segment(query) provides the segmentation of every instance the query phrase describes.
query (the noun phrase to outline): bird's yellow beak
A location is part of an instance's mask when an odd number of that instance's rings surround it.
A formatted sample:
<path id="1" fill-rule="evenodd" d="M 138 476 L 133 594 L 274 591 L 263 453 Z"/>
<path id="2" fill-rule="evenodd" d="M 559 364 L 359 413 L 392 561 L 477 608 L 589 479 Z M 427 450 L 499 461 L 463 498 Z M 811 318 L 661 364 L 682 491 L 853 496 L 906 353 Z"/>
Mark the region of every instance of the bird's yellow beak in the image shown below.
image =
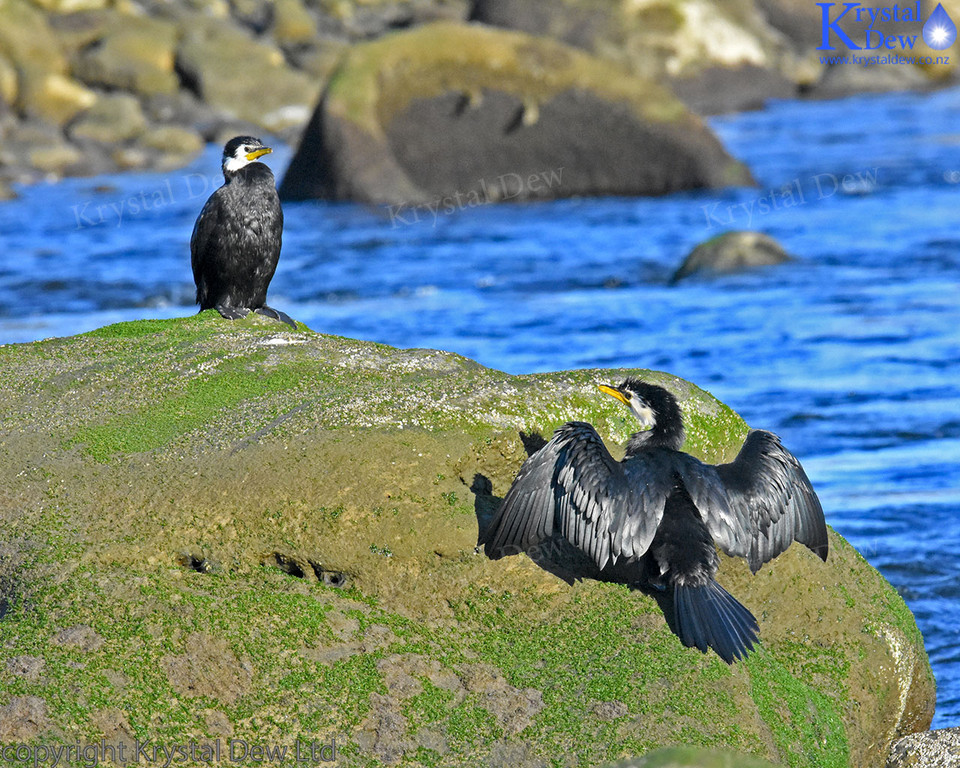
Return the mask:
<path id="1" fill-rule="evenodd" d="M 254 161 L 262 156 L 267 154 L 272 153 L 272 148 L 268 147 L 261 147 L 251 152 L 247 153 L 246 157 L 248 161 Z"/>
<path id="2" fill-rule="evenodd" d="M 610 385 L 602 384 L 598 386 L 601 391 L 615 398 L 629 407 L 630 406 L 630 402 L 624 394 L 618 389 Z"/>

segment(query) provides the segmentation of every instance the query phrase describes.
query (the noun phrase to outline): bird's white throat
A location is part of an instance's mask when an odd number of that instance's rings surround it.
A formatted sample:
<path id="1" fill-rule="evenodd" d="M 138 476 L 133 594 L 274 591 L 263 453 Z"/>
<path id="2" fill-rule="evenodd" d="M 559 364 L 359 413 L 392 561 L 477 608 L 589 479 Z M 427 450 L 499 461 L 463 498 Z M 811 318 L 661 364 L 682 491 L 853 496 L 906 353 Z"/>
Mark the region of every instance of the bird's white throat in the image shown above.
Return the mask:
<path id="1" fill-rule="evenodd" d="M 238 171 L 253 161 L 248 160 L 246 156 L 246 152 L 241 152 L 239 156 L 235 156 L 224 158 L 222 165 L 224 172 L 234 172 Z"/>

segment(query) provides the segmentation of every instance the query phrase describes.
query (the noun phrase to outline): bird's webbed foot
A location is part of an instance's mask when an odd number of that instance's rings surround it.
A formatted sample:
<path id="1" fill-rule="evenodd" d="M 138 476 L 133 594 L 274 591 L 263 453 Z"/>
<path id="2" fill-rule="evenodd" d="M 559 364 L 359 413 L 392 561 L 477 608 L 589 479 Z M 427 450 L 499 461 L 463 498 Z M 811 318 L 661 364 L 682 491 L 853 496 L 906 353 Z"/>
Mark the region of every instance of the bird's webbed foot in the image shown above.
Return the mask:
<path id="1" fill-rule="evenodd" d="M 287 324 L 296 330 L 297 324 L 290 316 L 283 312 L 265 305 L 254 310 L 259 314 L 279 321 Z"/>
<path id="2" fill-rule="evenodd" d="M 216 305 L 215 308 L 223 318 L 231 320 L 237 320 L 245 317 L 249 314 L 250 309 L 243 307 L 237 307 L 222 305 Z"/>

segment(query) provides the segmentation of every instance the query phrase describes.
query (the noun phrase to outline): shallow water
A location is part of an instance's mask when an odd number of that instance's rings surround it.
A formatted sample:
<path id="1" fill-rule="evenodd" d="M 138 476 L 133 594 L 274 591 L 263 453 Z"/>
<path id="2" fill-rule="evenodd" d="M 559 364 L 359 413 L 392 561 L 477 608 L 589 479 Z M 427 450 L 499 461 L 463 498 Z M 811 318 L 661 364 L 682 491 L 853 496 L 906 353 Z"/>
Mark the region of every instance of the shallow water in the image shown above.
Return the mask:
<path id="1" fill-rule="evenodd" d="M 960 519 L 960 212 L 960 90 L 932 94 L 868 96 L 829 102 L 779 102 L 760 112 L 715 119 L 712 124 L 732 153 L 748 163 L 760 187 L 646 199 L 573 200 L 527 205 L 484 206 L 405 225 L 387 210 L 351 205 L 287 204 L 283 257 L 271 290 L 271 303 L 318 330 L 398 345 L 446 348 L 511 373 L 593 366 L 636 366 L 667 370 L 707 388 L 742 414 L 750 424 L 776 430 L 804 463 L 832 524 L 890 579 L 908 602 L 925 636 L 939 686 L 935 726 L 960 725 Z M 194 218 L 217 179 L 219 149 L 212 148 L 189 169 L 165 175 L 129 175 L 70 181 L 24 189 L 20 200 L 0 205 L 4 259 L 0 265 L 0 344 L 75 333 L 120 320 L 184 315 L 193 312 L 188 242 Z M 798 259 L 781 267 L 671 287 L 667 279 L 691 246 L 725 229 L 751 227 L 774 235 Z M 273 168 L 284 168 L 290 151 L 273 154 Z"/>

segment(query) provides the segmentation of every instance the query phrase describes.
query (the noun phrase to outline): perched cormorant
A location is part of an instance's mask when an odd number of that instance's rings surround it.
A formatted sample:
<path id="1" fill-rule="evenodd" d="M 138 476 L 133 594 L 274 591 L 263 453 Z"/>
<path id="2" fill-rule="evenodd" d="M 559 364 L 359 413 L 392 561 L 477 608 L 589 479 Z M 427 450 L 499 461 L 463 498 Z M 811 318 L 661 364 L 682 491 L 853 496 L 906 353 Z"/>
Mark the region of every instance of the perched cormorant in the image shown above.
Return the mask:
<path id="1" fill-rule="evenodd" d="M 727 554 L 746 558 L 753 573 L 798 540 L 825 561 L 829 547 L 822 507 L 801 465 L 771 431 L 751 430 L 734 462 L 710 466 L 679 450 L 684 440 L 683 418 L 675 397 L 664 388 L 630 377 L 617 387 L 602 384 L 599 389 L 626 404 L 646 429 L 631 435 L 623 461 L 615 462 L 592 425 L 573 421 L 558 428 L 550 441 L 526 460 L 481 541 L 492 559 L 529 550 L 556 532 L 592 558 L 600 569 L 601 577 L 615 574 L 614 580 L 662 588 L 672 586 L 678 635 L 684 644 L 705 651 L 711 646 L 728 664 L 746 655 L 758 638 L 759 627 L 754 616 L 714 580 L 719 564 L 715 544 Z"/>
<path id="2" fill-rule="evenodd" d="M 296 323 L 287 315 L 266 305 L 267 289 L 276 269 L 281 249 L 283 215 L 271 170 L 257 159 L 273 151 L 256 138 L 241 135 L 228 141 L 223 150 L 222 169 L 225 181 L 207 200 L 195 224 L 191 239 L 191 263 L 197 289 L 196 300 L 202 311 L 213 307 L 226 319 L 237 319 L 246 316 L 251 310 L 296 327 Z"/>

